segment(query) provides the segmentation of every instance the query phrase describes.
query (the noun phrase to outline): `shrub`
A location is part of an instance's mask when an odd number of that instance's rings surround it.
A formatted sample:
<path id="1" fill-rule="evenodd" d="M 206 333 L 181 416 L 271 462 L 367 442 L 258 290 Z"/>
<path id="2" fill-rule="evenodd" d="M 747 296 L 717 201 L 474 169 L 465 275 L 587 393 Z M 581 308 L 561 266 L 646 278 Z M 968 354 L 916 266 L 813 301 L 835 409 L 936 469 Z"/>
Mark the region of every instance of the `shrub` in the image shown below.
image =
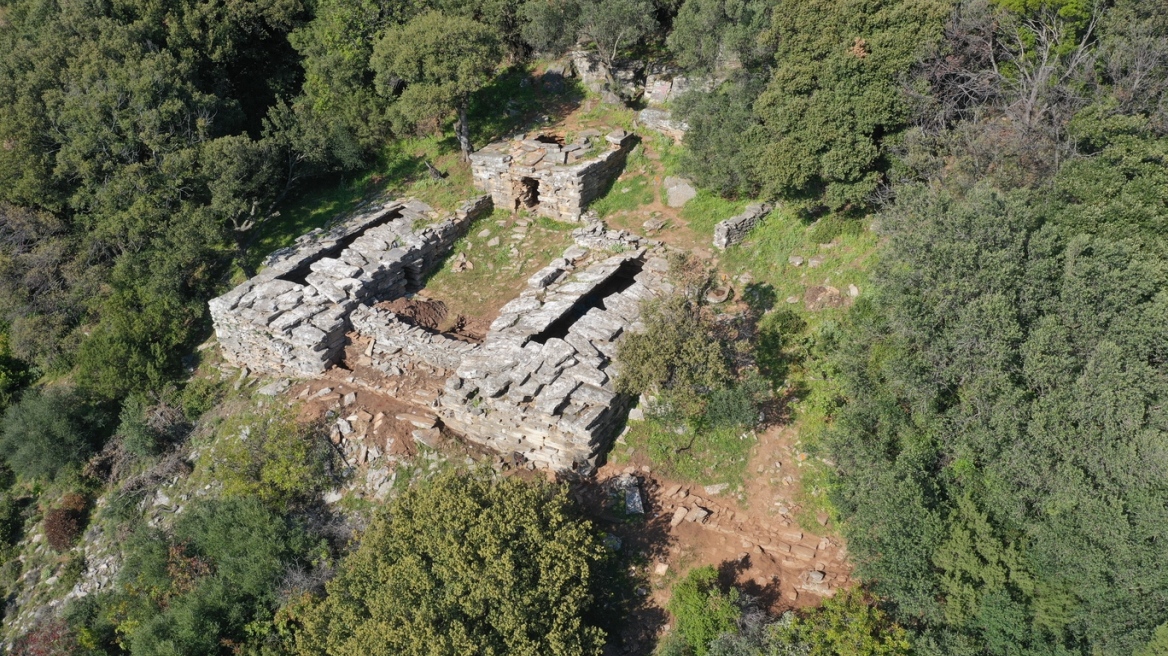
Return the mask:
<path id="1" fill-rule="evenodd" d="M 67 551 L 81 534 L 85 527 L 88 517 L 88 500 L 79 494 L 69 493 L 62 498 L 59 506 L 49 511 L 45 516 L 44 525 L 45 534 L 49 544 L 53 549 L 59 552 Z"/>
<path id="2" fill-rule="evenodd" d="M 81 651 L 75 636 L 63 620 L 55 618 L 37 624 L 34 628 L 14 642 L 10 652 L 11 656 L 73 656 Z"/>
<path id="3" fill-rule="evenodd" d="M 131 534 L 124 547 L 125 561 L 116 589 L 89 602 L 80 600 L 67 609 L 70 620 L 94 653 L 131 653 L 137 656 L 246 653 L 243 646 L 253 641 L 263 642 L 272 625 L 271 620 L 278 604 L 278 585 L 289 568 L 304 565 L 314 545 L 301 526 L 274 512 L 254 497 L 195 501 L 176 519 L 172 535 L 146 526 Z"/>
<path id="4" fill-rule="evenodd" d="M 44 391 L 29 390 L 5 413 L 0 432 L 0 446 L 8 463 L 17 474 L 30 478 L 54 478 L 62 468 L 83 462 L 97 447 L 102 429 L 107 422 L 106 414 L 99 408 L 89 404 L 73 391 L 60 389 L 51 389 Z"/>
<path id="5" fill-rule="evenodd" d="M 621 392 L 635 394 L 653 390 L 668 393 L 674 406 L 685 416 L 699 415 L 703 409 L 705 396 L 710 390 L 723 387 L 732 377 L 725 346 L 718 340 L 711 320 L 703 314 L 699 306 L 683 297 L 676 296 L 646 304 L 642 318 L 646 327 L 643 332 L 627 334 L 619 344 L 617 358 L 622 368 L 616 384 Z"/>
<path id="6" fill-rule="evenodd" d="M 739 594 L 735 587 L 724 593 L 719 587 L 717 571 L 710 565 L 691 570 L 684 579 L 674 586 L 668 609 L 676 620 L 676 631 L 696 656 L 706 656 L 710 642 L 722 634 L 735 631 L 741 612 Z"/>
<path id="7" fill-rule="evenodd" d="M 222 399 L 224 392 L 224 385 L 222 381 L 208 377 L 197 377 L 190 381 L 182 391 L 180 403 L 187 418 L 192 422 L 211 409 Z"/>
<path id="8" fill-rule="evenodd" d="M 123 403 L 117 434 L 122 438 L 124 448 L 129 452 L 140 457 L 147 457 L 159 454 L 170 444 L 182 438 L 190 427 L 180 409 L 164 400 L 153 403 L 145 394 L 137 393 L 127 398 Z M 168 397 L 172 395 L 169 391 L 162 395 Z"/>
<path id="9" fill-rule="evenodd" d="M 232 496 L 255 496 L 276 506 L 308 498 L 323 491 L 331 481 L 333 450 L 320 426 L 299 423 L 289 411 L 275 411 L 268 414 L 238 416 L 225 423 L 213 448 L 206 451 L 198 464 L 207 476 L 222 483 L 225 494 Z"/>
<path id="10" fill-rule="evenodd" d="M 297 646 L 300 654 L 346 656 L 493 654 L 600 654 L 604 633 L 586 619 L 593 610 L 605 551 L 589 523 L 574 518 L 565 490 L 510 479 L 494 482 L 483 477 L 448 474 L 423 487 L 410 490 L 375 518 L 357 551 L 343 561 L 338 576 L 327 585 L 327 597 L 304 616 L 306 624 Z"/>

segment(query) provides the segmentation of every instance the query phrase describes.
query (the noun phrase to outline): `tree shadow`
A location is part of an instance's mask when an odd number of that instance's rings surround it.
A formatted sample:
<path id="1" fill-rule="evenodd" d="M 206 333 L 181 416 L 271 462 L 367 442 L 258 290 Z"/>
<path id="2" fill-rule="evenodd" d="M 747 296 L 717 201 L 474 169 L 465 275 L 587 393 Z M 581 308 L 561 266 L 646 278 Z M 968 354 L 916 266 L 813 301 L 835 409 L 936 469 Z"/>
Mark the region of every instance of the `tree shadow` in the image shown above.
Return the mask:
<path id="1" fill-rule="evenodd" d="M 535 74 L 526 66 L 516 65 L 502 73 L 472 95 L 469 111 L 473 140 L 477 145 L 494 142 L 521 131 L 526 131 L 542 125 L 560 122 L 580 106 L 586 95 L 578 80 L 565 77 L 562 71 L 556 70 Z"/>
<path id="2" fill-rule="evenodd" d="M 605 630 L 609 637 L 604 654 L 652 654 L 661 629 L 669 622 L 668 614 L 650 601 L 651 584 L 647 577 L 654 563 L 667 561 L 675 539 L 670 534 L 670 514 L 665 513 L 655 501 L 656 483 L 651 477 L 639 478 L 645 513 L 641 515 L 631 515 L 624 512 L 623 498 L 615 498 L 607 485 L 592 478 L 575 482 L 571 493 L 587 518 L 610 538 L 610 550 L 619 540 L 619 548 L 610 551 L 612 558 L 610 568 L 613 573 L 606 581 L 607 589 L 598 608 L 598 625 Z M 634 568 L 645 576 L 630 572 Z"/>

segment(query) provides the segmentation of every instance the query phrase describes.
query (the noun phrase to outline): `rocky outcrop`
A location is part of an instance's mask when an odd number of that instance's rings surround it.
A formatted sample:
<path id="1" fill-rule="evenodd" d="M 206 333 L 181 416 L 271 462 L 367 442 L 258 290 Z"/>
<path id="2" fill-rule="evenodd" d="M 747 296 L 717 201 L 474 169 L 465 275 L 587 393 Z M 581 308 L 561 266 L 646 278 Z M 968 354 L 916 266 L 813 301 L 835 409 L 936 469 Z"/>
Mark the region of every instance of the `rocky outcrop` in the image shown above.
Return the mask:
<path id="1" fill-rule="evenodd" d="M 496 206 L 515 210 L 525 207 L 537 214 L 563 221 L 579 221 L 586 205 L 602 194 L 622 170 L 628 153 L 635 143 L 635 136 L 618 129 L 604 137 L 600 152 L 596 154 L 593 141 L 600 134 L 584 135 L 572 144 L 562 144 L 551 134 L 491 144 L 472 154 L 470 158 L 474 185 L 491 196 Z"/>
<path id="2" fill-rule="evenodd" d="M 715 226 L 713 243 L 716 248 L 723 249 L 743 241 L 751 230 L 764 218 L 771 212 L 771 205 L 765 203 L 748 205 L 743 213 L 721 222 Z"/>
<path id="3" fill-rule="evenodd" d="M 483 197 L 464 203 L 457 211 L 434 222 L 433 210 L 419 201 L 394 201 L 354 217 L 327 231 L 314 231 L 300 238 L 295 246 L 273 253 L 264 271 L 224 295 L 209 301 L 211 315 L 224 356 L 232 363 L 262 372 L 314 376 L 337 361 L 343 348 L 350 314 L 359 303 L 392 299 L 422 285 L 424 277 L 475 219 L 492 211 L 491 198 Z"/>
<path id="4" fill-rule="evenodd" d="M 663 134 L 671 138 L 679 144 L 690 127 L 683 121 L 673 119 L 670 111 L 656 108 L 645 108 L 638 113 L 637 124 L 643 127 Z"/>

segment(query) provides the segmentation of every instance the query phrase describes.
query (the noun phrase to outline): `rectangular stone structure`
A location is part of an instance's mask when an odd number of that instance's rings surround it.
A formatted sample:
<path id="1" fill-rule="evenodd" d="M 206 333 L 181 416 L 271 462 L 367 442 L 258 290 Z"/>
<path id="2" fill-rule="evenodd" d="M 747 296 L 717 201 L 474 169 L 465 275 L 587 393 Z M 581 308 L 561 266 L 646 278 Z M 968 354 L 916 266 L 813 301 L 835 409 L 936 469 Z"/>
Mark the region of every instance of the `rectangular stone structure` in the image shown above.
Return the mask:
<path id="1" fill-rule="evenodd" d="M 622 171 L 628 154 L 635 144 L 635 136 L 618 129 L 603 138 L 604 151 L 588 157 L 591 141 L 580 140 L 572 144 L 562 145 L 551 138 L 515 140 L 490 144 L 470 156 L 474 187 L 490 194 L 497 207 L 515 210 L 525 207 L 539 215 L 562 221 L 574 222 L 579 221 L 588 203 L 600 196 Z M 584 139 L 600 139 L 599 134 Z"/>
<path id="2" fill-rule="evenodd" d="M 261 272 L 229 292 L 208 302 L 218 342 L 227 361 L 259 372 L 290 375 L 317 375 L 336 362 L 343 351 L 350 313 L 361 303 L 393 299 L 421 286 L 425 276 L 476 219 L 493 211 L 491 197 L 483 196 L 463 203 L 455 212 L 436 219 L 434 210 L 417 200 L 391 201 L 348 219 L 326 231 L 318 229 L 298 238 L 296 245 L 272 253 Z"/>

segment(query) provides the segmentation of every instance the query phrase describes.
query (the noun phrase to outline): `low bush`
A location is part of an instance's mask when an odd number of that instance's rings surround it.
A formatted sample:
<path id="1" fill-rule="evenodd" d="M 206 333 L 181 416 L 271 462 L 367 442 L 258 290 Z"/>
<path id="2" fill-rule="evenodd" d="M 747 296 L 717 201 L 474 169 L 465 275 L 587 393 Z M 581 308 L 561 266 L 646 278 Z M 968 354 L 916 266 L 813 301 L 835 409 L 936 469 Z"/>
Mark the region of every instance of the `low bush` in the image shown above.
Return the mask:
<path id="1" fill-rule="evenodd" d="M 80 647 L 74 634 L 63 620 L 54 618 L 37 624 L 29 632 L 15 640 L 9 652 L 10 656 L 74 656 L 81 652 Z"/>
<path id="2" fill-rule="evenodd" d="M 686 577 L 674 586 L 668 608 L 676 621 L 676 633 L 695 656 L 706 656 L 711 642 L 721 634 L 737 630 L 737 622 L 742 613 L 739 593 L 734 587 L 725 592 L 719 587 L 717 571 L 710 565 L 691 570 Z"/>
<path id="3" fill-rule="evenodd" d="M 54 478 L 62 469 L 84 462 L 99 447 L 109 416 L 101 407 L 90 403 L 72 390 L 58 389 L 30 390 L 24 393 L 19 402 L 9 407 L 0 426 L 0 447 L 8 464 L 18 475 L 28 478 Z"/>
<path id="4" fill-rule="evenodd" d="M 266 414 L 249 414 L 237 416 L 224 423 L 213 446 L 205 451 L 198 462 L 199 474 L 221 483 L 227 496 L 256 496 L 276 508 L 292 502 L 305 500 L 320 493 L 330 485 L 334 475 L 333 464 L 334 452 L 324 431 L 317 425 L 299 423 L 289 411 L 273 411 Z"/>

